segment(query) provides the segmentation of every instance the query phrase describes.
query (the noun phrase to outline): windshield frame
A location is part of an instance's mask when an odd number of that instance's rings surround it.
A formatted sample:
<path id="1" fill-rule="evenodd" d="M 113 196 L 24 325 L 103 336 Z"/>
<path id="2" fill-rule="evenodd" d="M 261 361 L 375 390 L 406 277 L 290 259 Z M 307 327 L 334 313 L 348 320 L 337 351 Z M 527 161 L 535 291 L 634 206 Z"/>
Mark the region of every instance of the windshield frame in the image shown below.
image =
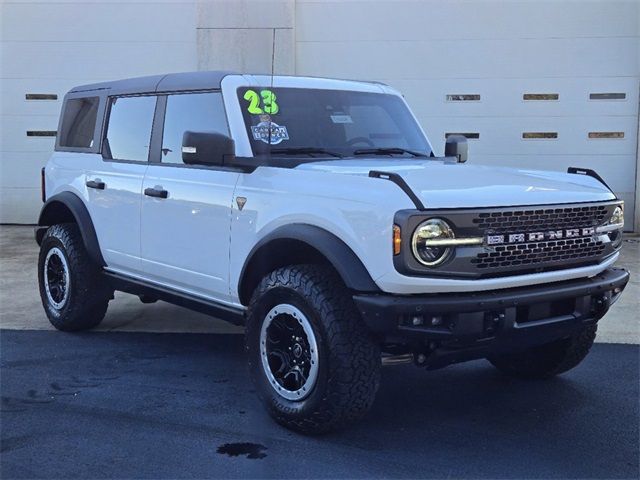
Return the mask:
<path id="1" fill-rule="evenodd" d="M 221 86 L 229 124 L 230 133 L 236 144 L 236 156 L 246 160 L 255 159 L 255 164 L 281 164 L 286 167 L 288 162 L 293 167 L 301 163 L 324 161 L 329 159 L 340 160 L 327 155 L 315 154 L 285 155 L 281 154 L 275 155 L 269 153 L 259 154 L 254 154 L 243 115 L 241 102 L 239 102 L 237 93 L 239 88 L 291 88 L 348 91 L 392 95 L 398 97 L 408 112 L 418 131 L 423 137 L 428 148 L 433 156 L 433 148 L 422 127 L 401 94 L 389 86 L 379 83 L 306 77 L 284 76 L 253 75 L 229 75 L 223 79 Z M 352 155 L 343 158 L 354 158 Z"/>

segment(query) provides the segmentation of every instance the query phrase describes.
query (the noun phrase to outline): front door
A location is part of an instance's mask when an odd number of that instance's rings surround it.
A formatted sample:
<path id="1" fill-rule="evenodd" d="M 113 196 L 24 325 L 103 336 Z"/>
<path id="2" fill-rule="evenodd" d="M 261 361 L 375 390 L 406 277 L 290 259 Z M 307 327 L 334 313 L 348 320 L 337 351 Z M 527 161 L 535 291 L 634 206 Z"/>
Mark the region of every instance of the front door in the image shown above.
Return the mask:
<path id="1" fill-rule="evenodd" d="M 220 92 L 170 94 L 159 101 L 166 102 L 164 124 L 156 119 L 157 135 L 161 135 L 161 142 L 153 139 L 158 151 L 154 152 L 143 182 L 143 191 L 141 229 L 141 247 L 143 269 L 148 280 L 192 294 L 224 302 L 229 300 L 229 264 L 230 230 L 233 193 L 240 173 L 228 169 L 187 165 L 182 162 L 182 138 L 185 131 L 229 133 Z"/>

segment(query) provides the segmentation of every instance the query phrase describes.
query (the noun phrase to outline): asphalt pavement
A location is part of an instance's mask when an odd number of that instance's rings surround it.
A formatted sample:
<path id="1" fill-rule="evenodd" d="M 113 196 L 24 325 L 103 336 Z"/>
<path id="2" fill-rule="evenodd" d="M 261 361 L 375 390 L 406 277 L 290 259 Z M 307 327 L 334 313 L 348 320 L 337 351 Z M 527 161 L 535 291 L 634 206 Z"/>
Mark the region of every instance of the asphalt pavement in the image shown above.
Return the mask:
<path id="1" fill-rule="evenodd" d="M 366 419 L 344 431 L 318 437 L 303 437 L 275 425 L 259 404 L 248 378 L 240 335 L 214 334 L 94 332 L 75 334 L 48 331 L 4 330 L 0 332 L 1 403 L 0 478 L 27 478 L 382 478 L 638 478 L 640 353 L 638 345 L 597 344 L 579 368 L 549 381 L 520 382 L 503 376 L 483 360 L 428 372 L 410 365 L 385 367 L 378 399 Z"/>

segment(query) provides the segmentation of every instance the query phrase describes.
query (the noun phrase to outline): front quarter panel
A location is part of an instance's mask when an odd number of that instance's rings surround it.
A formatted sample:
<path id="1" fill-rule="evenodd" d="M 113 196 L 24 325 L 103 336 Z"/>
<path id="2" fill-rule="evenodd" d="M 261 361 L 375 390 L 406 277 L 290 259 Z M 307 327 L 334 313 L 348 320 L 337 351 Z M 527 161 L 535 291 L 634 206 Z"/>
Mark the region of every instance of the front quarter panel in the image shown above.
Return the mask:
<path id="1" fill-rule="evenodd" d="M 236 191 L 232 207 L 230 285 L 232 297 L 238 298 L 238 285 L 240 274 L 251 250 L 260 240 L 281 226 L 296 224 L 312 225 L 323 229 L 339 238 L 348 245 L 363 264 L 374 281 L 392 267 L 392 228 L 394 215 L 397 210 L 413 206 L 408 197 L 394 184 L 384 180 L 352 175 L 339 175 L 326 172 L 267 167 L 260 167 L 252 173 L 241 175 Z M 246 198 L 246 205 L 240 210 L 236 202 L 237 196 Z"/>

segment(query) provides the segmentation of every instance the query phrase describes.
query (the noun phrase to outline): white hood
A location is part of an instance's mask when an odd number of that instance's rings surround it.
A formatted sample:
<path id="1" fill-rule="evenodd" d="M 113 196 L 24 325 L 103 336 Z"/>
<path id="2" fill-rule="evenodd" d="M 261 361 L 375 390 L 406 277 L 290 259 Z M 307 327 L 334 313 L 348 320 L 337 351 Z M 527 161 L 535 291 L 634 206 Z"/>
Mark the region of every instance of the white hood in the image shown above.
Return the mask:
<path id="1" fill-rule="evenodd" d="M 448 162 L 436 160 L 384 159 L 368 159 L 327 161 L 302 164 L 295 168 L 335 173 L 367 176 L 371 170 L 399 173 L 427 208 L 494 207 L 572 203 L 614 200 L 615 196 L 597 180 L 588 176 L 547 171 L 525 170 Z M 372 178 L 371 182 L 378 182 L 382 180 Z"/>

